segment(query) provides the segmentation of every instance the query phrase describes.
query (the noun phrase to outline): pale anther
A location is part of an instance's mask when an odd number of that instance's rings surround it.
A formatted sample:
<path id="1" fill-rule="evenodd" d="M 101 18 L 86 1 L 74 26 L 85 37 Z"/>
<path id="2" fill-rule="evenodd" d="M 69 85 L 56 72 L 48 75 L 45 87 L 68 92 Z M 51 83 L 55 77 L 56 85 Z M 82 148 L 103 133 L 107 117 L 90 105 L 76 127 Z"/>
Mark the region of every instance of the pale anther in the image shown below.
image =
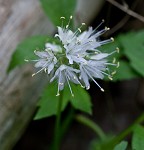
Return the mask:
<path id="1" fill-rule="evenodd" d="M 117 46 L 116 50 L 118 54 L 119 52 L 119 48 Z"/>
<path id="2" fill-rule="evenodd" d="M 110 76 L 107 77 L 112 81 L 114 79 Z"/>
<path id="3" fill-rule="evenodd" d="M 56 96 L 59 96 L 61 94 L 59 93 L 58 92 Z"/>
<path id="4" fill-rule="evenodd" d="M 36 75 L 35 73 L 31 75 L 33 76 L 32 77 Z"/>
<path id="5" fill-rule="evenodd" d="M 113 59 L 113 63 L 115 64 L 116 60 L 115 56 Z"/>
<path id="6" fill-rule="evenodd" d="M 104 92 L 104 89 L 103 88 L 99 89 L 103 92 Z"/>
<path id="7" fill-rule="evenodd" d="M 65 19 L 65 17 L 60 17 L 60 19 Z"/>
<path id="8" fill-rule="evenodd" d="M 109 38 L 113 41 L 114 41 L 114 38 L 113 37 Z"/>
<path id="9" fill-rule="evenodd" d="M 29 62 L 29 60 L 28 59 L 24 59 L 24 61 Z"/>
<path id="10" fill-rule="evenodd" d="M 81 34 L 81 29 L 79 28 L 78 29 L 78 30 Z"/>
<path id="11" fill-rule="evenodd" d="M 121 65 L 119 64 L 121 63 L 117 62 L 117 68 Z"/>
<path id="12" fill-rule="evenodd" d="M 112 75 L 116 74 L 116 71 L 114 71 L 111 73 Z"/>

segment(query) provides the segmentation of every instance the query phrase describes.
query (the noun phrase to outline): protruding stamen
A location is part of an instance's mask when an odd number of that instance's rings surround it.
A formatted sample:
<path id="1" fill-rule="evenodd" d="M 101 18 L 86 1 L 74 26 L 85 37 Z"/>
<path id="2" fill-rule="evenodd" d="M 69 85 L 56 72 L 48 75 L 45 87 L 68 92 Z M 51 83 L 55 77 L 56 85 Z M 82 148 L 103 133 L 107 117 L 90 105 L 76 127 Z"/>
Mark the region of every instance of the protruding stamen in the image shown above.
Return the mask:
<path id="1" fill-rule="evenodd" d="M 95 29 L 95 32 L 105 21 L 103 18 L 102 21 Z"/>
<path id="2" fill-rule="evenodd" d="M 96 36 L 94 37 L 98 37 L 102 35 L 107 31 L 110 29 L 106 27 L 105 28 L 97 32 L 95 29 L 91 34 L 90 37 L 94 35 Z"/>
<path id="3" fill-rule="evenodd" d="M 115 56 L 113 59 L 113 63 L 115 64 L 116 60 Z"/>
<path id="4" fill-rule="evenodd" d="M 93 80 L 96 85 L 100 88 L 100 90 L 104 92 L 104 90 L 95 80 L 85 68 L 84 69 L 89 77 Z"/>
<path id="5" fill-rule="evenodd" d="M 83 89 L 84 87 L 81 83 L 77 78 L 76 76 L 73 76 L 76 81 L 80 84 Z"/>
<path id="6" fill-rule="evenodd" d="M 55 96 L 59 96 L 60 95 L 59 90 L 60 88 L 59 87 L 61 83 L 60 81 L 61 77 L 61 70 L 60 73 L 58 80 L 58 84 L 57 95 Z"/>
<path id="7" fill-rule="evenodd" d="M 46 74 L 47 70 L 47 69 L 45 68 L 44 70 Z"/>
<path id="8" fill-rule="evenodd" d="M 72 96 L 74 97 L 74 95 L 72 91 L 71 86 L 69 82 L 68 76 L 65 74 L 66 79 L 70 90 Z"/>
<path id="9" fill-rule="evenodd" d="M 85 86 L 81 85 L 82 88 L 85 88 Z"/>
<path id="10" fill-rule="evenodd" d="M 107 77 L 112 81 L 114 79 L 110 76 Z"/>
<path id="11" fill-rule="evenodd" d="M 65 17 L 60 17 L 60 19 L 65 19 Z"/>
<path id="12" fill-rule="evenodd" d="M 114 38 L 112 37 L 110 38 L 113 43 L 114 39 Z"/>
<path id="13" fill-rule="evenodd" d="M 120 64 L 121 63 L 117 62 L 117 68 L 119 68 Z"/>
<path id="14" fill-rule="evenodd" d="M 110 30 L 110 28 L 106 27 L 105 28 L 106 31 Z"/>
<path id="15" fill-rule="evenodd" d="M 115 39 L 111 38 L 100 42 L 98 42 L 102 45 L 115 41 L 113 40 Z"/>
<path id="16" fill-rule="evenodd" d="M 87 85 L 86 90 L 89 90 L 90 88 L 90 86 L 88 86 Z"/>
<path id="17" fill-rule="evenodd" d="M 119 52 L 119 48 L 117 46 L 116 50 L 118 54 Z"/>
<path id="18" fill-rule="evenodd" d="M 106 22 L 104 21 L 106 20 L 102 19 L 102 23 Z"/>
<path id="19" fill-rule="evenodd" d="M 99 89 L 103 92 L 104 92 L 104 89 L 102 88 Z"/>
<path id="20" fill-rule="evenodd" d="M 96 52 L 93 53 L 98 54 L 99 52 L 94 51 Z"/>
<path id="21" fill-rule="evenodd" d="M 33 76 L 32 77 L 36 75 L 35 73 L 31 75 Z"/>
<path id="22" fill-rule="evenodd" d="M 78 30 L 81 34 L 81 29 L 79 28 L 78 29 Z"/>
<path id="23" fill-rule="evenodd" d="M 111 73 L 112 75 L 116 74 L 116 71 L 114 71 Z"/>
<path id="24" fill-rule="evenodd" d="M 24 59 L 24 61 L 29 62 L 29 60 L 28 59 Z"/>
<path id="25" fill-rule="evenodd" d="M 74 16 L 70 16 L 68 24 L 66 26 L 66 30 L 69 26 L 70 22 L 73 17 Z"/>
<path id="26" fill-rule="evenodd" d="M 56 96 L 59 96 L 60 94 L 61 93 L 57 93 Z"/>
<path id="27" fill-rule="evenodd" d="M 61 27 L 63 28 L 63 20 L 65 20 L 65 17 L 60 17 L 60 19 L 62 19 Z"/>
<path id="28" fill-rule="evenodd" d="M 54 37 L 59 37 L 58 33 L 57 35 L 56 33 Z"/>

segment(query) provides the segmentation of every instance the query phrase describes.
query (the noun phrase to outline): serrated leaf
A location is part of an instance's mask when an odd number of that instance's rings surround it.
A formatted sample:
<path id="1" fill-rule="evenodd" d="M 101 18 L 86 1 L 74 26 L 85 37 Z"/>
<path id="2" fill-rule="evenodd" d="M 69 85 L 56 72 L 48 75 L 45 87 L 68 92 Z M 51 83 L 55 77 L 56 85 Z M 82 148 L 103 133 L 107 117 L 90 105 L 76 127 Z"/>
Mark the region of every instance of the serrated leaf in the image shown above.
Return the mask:
<path id="1" fill-rule="evenodd" d="M 26 39 L 19 44 L 16 49 L 12 56 L 8 69 L 8 71 L 12 70 L 13 69 L 18 65 L 21 65 L 27 63 L 23 60 L 26 59 L 34 59 L 37 57 L 34 55 L 34 51 L 37 47 L 39 49 L 43 49 L 45 45 L 45 43 L 48 39 L 48 37 L 46 36 L 33 36 L 35 37 L 31 37 Z"/>
<path id="2" fill-rule="evenodd" d="M 119 36 L 119 39 L 124 49 L 124 54 L 129 58 L 131 66 L 139 73 L 144 76 L 144 58 L 143 60 L 144 52 L 144 30 L 137 32 L 132 32 Z"/>
<path id="3" fill-rule="evenodd" d="M 132 140 L 132 149 L 135 150 L 143 150 L 144 148 L 144 127 L 140 125 L 136 125 L 134 129 Z"/>
<path id="4" fill-rule="evenodd" d="M 123 141 L 121 142 L 114 147 L 114 150 L 126 150 L 128 143 L 125 141 Z"/>
<path id="5" fill-rule="evenodd" d="M 40 0 L 41 3 L 44 10 L 46 14 L 53 23 L 54 25 L 59 26 L 60 26 L 62 21 L 61 21 L 60 17 L 64 17 L 66 18 L 65 22 L 68 23 L 68 20 L 70 16 L 74 14 L 75 7 L 76 3 L 76 0 Z"/>
<path id="6" fill-rule="evenodd" d="M 84 112 L 91 114 L 91 105 L 90 98 L 87 92 L 79 86 L 73 85 L 72 84 L 72 88 L 74 95 L 74 97 L 72 97 L 72 96 L 68 87 L 68 86 L 65 87 L 63 91 L 62 102 L 62 107 L 61 111 L 63 111 L 66 107 L 69 101 L 70 102 L 71 102 L 75 109 L 78 109 Z M 53 116 L 51 115 L 56 115 L 58 104 L 58 103 L 60 96 L 56 96 L 57 88 L 57 86 L 54 82 L 53 84 L 49 84 L 45 89 L 42 94 L 42 96 L 38 105 L 39 107 L 39 109 L 34 119 L 40 119 L 46 117 Z"/>
<path id="7" fill-rule="evenodd" d="M 118 81 L 130 79 L 138 77 L 138 75 L 130 65 L 128 62 L 124 61 L 120 61 L 120 65 L 119 68 L 116 69 L 117 73 L 114 75 L 113 80 L 115 81 L 120 80 Z"/>

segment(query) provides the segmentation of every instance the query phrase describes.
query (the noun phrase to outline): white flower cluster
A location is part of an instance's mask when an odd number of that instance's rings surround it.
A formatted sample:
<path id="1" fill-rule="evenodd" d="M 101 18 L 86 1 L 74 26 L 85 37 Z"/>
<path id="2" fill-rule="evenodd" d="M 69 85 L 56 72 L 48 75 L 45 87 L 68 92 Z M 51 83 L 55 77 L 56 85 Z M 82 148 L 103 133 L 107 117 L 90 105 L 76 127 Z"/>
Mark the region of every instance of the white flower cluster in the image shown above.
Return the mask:
<path id="1" fill-rule="evenodd" d="M 107 57 L 118 50 L 118 48 L 113 52 L 109 54 L 110 53 L 104 53 L 97 49 L 99 47 L 112 41 L 113 41 L 113 38 L 107 40 L 101 41 L 98 40 L 100 36 L 110 29 L 106 27 L 102 30 L 97 32 L 96 30 L 91 27 L 88 28 L 88 30 L 81 33 L 81 28 L 84 24 L 83 22 L 82 25 L 76 32 L 71 31 L 69 28 L 69 24 L 64 27 L 58 27 L 58 33 L 54 36 L 57 38 L 61 41 L 61 45 L 59 45 L 48 43 L 45 44 L 45 50 L 43 51 L 34 51 L 35 55 L 36 55 L 40 58 L 39 59 L 34 61 L 36 61 L 35 67 L 37 68 L 41 68 L 39 71 L 32 75 L 33 76 L 38 73 L 44 70 L 48 75 L 53 74 L 52 79 L 51 77 L 50 82 L 54 81 L 56 78 L 58 83 L 58 87 L 57 96 L 61 93 L 59 92 L 64 89 L 65 84 L 68 84 L 71 93 L 73 96 L 73 93 L 71 87 L 70 82 L 72 82 L 76 84 L 79 84 L 87 89 L 91 88 L 90 87 L 90 83 L 89 82 L 90 80 L 94 81 L 97 86 L 102 90 L 100 91 L 104 91 L 104 89 L 99 85 L 95 79 L 103 79 L 105 75 L 112 79 L 112 75 L 116 72 L 113 72 L 111 75 L 109 72 L 108 65 L 112 65 L 119 66 L 115 62 L 111 63 L 108 62 Z M 61 18 L 64 19 L 64 17 Z M 72 17 L 69 18 L 72 19 Z"/>

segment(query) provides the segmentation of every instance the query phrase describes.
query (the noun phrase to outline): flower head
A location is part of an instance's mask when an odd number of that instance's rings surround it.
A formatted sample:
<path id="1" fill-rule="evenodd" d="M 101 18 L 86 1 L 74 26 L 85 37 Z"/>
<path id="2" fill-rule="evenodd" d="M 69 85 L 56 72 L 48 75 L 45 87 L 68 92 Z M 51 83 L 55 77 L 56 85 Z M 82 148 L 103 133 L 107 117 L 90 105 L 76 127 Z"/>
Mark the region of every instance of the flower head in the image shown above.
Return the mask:
<path id="1" fill-rule="evenodd" d="M 111 65 L 117 66 L 114 59 L 113 63 L 109 63 L 107 57 L 117 51 L 118 51 L 118 48 L 114 51 L 111 53 L 104 53 L 99 50 L 99 47 L 112 41 L 113 41 L 113 37 L 107 40 L 101 41 L 99 40 L 99 36 L 100 36 L 110 29 L 106 27 L 102 30 L 97 32 L 97 29 L 93 29 L 92 27 L 89 27 L 87 31 L 81 32 L 81 27 L 86 24 L 82 23 L 82 26 L 79 28 L 74 32 L 73 31 L 69 29 L 69 25 L 70 21 L 69 22 L 66 26 L 67 27 L 58 27 L 58 33 L 54 37 L 59 39 L 61 43 L 61 45 L 54 44 L 48 43 L 45 44 L 45 50 L 43 51 L 34 51 L 35 55 L 39 56 L 39 60 L 33 60 L 36 61 L 35 67 L 40 69 L 39 71 L 34 74 L 32 75 L 34 75 L 44 70 L 46 72 L 51 75 L 51 72 L 55 72 L 54 73 L 53 77 L 50 79 L 50 83 L 57 79 L 58 84 L 58 88 L 57 95 L 59 95 L 60 91 L 64 89 L 65 84 L 68 84 L 71 94 L 74 95 L 71 87 L 70 82 L 72 82 L 76 84 L 80 84 L 82 87 L 86 87 L 86 89 L 90 89 L 90 80 L 94 81 L 97 86 L 102 90 L 100 91 L 104 91 L 104 89 L 97 83 L 96 79 L 103 79 L 105 75 L 110 79 L 112 79 L 112 75 L 115 73 L 110 73 L 108 66 Z M 73 19 L 71 15 L 70 20 Z M 64 19 L 64 17 L 61 18 Z"/>

